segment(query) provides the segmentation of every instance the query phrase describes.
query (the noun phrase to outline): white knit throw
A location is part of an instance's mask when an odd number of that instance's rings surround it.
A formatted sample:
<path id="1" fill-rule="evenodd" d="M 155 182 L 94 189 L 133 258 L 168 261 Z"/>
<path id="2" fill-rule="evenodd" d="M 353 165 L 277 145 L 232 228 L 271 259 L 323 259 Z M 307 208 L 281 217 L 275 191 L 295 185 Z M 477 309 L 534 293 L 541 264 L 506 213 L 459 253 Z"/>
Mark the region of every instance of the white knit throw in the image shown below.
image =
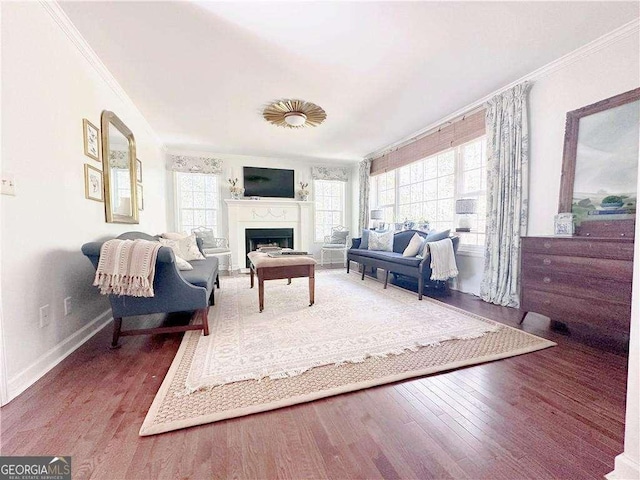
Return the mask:
<path id="1" fill-rule="evenodd" d="M 452 241 L 449 239 L 444 239 L 442 240 L 428 243 L 431 256 L 431 270 L 432 268 L 431 280 L 446 280 L 453 277 L 456 277 L 459 273 L 456 264 Z"/>
<path id="2" fill-rule="evenodd" d="M 104 295 L 110 294 L 140 297 L 154 297 L 153 285 L 157 255 L 161 243 L 141 239 L 131 240 L 112 239 L 104 243 L 101 248 L 100 256 L 93 285 L 100 287 L 100 293 Z"/>

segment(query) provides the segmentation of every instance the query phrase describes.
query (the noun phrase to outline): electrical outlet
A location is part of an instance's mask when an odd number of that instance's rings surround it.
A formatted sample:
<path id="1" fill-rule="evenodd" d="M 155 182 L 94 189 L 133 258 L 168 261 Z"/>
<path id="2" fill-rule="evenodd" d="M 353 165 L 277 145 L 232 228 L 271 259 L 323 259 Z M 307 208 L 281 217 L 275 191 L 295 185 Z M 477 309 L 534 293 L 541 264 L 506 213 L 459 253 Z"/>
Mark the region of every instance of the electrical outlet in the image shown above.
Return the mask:
<path id="1" fill-rule="evenodd" d="M 66 316 L 71 314 L 72 312 L 72 298 L 70 297 L 66 297 L 64 300 L 64 315 Z"/>
<path id="2" fill-rule="evenodd" d="M 39 308 L 40 318 L 40 328 L 44 328 L 45 326 L 49 325 L 50 321 L 51 313 L 50 305 L 48 304 L 43 306 Z"/>
<path id="3" fill-rule="evenodd" d="M 4 195 L 16 196 L 15 185 L 15 181 L 12 175 L 3 175 L 0 179 L 0 194 Z"/>

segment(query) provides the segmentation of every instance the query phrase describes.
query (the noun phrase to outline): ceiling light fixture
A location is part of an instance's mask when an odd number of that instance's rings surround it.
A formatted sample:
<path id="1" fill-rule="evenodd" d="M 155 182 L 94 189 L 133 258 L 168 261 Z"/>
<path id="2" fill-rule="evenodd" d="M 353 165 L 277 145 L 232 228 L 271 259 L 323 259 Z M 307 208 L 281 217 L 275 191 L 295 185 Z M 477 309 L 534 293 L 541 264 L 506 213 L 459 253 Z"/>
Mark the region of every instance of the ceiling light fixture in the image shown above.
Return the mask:
<path id="1" fill-rule="evenodd" d="M 263 112 L 263 118 L 274 125 L 289 128 L 315 127 L 321 124 L 327 117 L 326 112 L 320 107 L 310 102 L 296 99 L 283 99 L 266 106 Z"/>

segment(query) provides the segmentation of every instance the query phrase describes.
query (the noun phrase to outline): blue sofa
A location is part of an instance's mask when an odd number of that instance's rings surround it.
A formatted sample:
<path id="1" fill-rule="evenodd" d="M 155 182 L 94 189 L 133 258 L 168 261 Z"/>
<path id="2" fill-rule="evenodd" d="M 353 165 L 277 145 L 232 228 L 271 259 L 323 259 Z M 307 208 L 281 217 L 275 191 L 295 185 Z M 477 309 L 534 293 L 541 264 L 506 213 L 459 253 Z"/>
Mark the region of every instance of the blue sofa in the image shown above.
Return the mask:
<path id="1" fill-rule="evenodd" d="M 148 298 L 125 296 L 108 295 L 113 312 L 114 326 L 112 348 L 117 348 L 119 336 L 180 332 L 190 330 L 202 329 L 205 336 L 209 334 L 207 319 L 209 307 L 215 303 L 214 297 L 215 285 L 219 288 L 218 261 L 217 257 L 208 257 L 203 260 L 195 260 L 188 262 L 193 266 L 193 270 L 179 271 L 176 265 L 173 250 L 168 247 L 161 247 L 158 252 L 153 286 L 155 295 Z M 122 318 L 126 317 L 159 313 L 191 312 L 200 317 L 201 323 L 182 326 L 161 327 L 150 329 L 122 330 Z M 90 242 L 82 246 L 82 253 L 97 267 L 103 242 Z M 158 237 L 151 236 L 141 232 L 128 232 L 115 238 L 121 239 L 141 239 L 157 241 Z M 197 245 L 202 248 L 200 239 Z"/>
<path id="2" fill-rule="evenodd" d="M 424 287 L 441 287 L 448 291 L 448 282 L 431 280 L 430 254 L 427 254 L 424 258 L 418 257 L 403 257 L 402 253 L 406 248 L 415 233 L 429 241 L 427 233 L 416 230 L 404 230 L 394 234 L 393 251 L 385 251 L 369 250 L 365 248 L 360 248 L 362 238 L 353 238 L 352 246 L 347 253 L 347 273 L 350 271 L 350 261 L 358 262 L 362 267 L 362 280 L 364 278 L 367 267 L 385 270 L 384 288 L 387 287 L 389 273 L 406 276 L 418 279 L 418 299 L 422 300 Z M 449 237 L 452 241 L 455 253 L 458 248 L 460 237 L 453 235 Z"/>

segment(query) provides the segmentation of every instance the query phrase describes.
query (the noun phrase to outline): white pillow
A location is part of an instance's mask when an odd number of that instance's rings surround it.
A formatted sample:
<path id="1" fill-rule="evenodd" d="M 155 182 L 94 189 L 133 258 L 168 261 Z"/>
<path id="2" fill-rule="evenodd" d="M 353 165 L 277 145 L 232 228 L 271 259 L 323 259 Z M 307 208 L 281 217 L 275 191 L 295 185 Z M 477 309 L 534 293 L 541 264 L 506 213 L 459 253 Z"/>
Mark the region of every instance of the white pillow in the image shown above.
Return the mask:
<path id="1" fill-rule="evenodd" d="M 403 257 L 415 257 L 419 253 L 420 249 L 423 244 L 424 240 L 419 234 L 415 233 L 411 239 L 409 243 L 403 252 Z"/>
<path id="2" fill-rule="evenodd" d="M 161 235 L 162 238 L 173 240 L 179 240 L 187 237 L 188 235 L 183 233 L 171 232 L 166 232 Z"/>
<path id="3" fill-rule="evenodd" d="M 205 258 L 198 248 L 195 234 L 192 234 L 183 238 L 175 239 L 160 238 L 159 240 L 163 245 L 172 247 L 176 255 L 188 261 L 195 260 L 201 260 Z"/>
<path id="4" fill-rule="evenodd" d="M 393 251 L 393 246 L 394 232 L 392 231 L 382 232 L 378 233 L 378 232 L 371 230 L 369 234 L 368 250 L 387 251 Z"/>
<path id="5" fill-rule="evenodd" d="M 181 252 L 179 240 L 175 240 L 160 238 L 159 241 L 162 245 L 170 248 L 173 250 L 176 261 L 176 264 L 179 270 L 192 270 L 193 266 L 188 263 L 185 259 L 181 257 Z"/>

